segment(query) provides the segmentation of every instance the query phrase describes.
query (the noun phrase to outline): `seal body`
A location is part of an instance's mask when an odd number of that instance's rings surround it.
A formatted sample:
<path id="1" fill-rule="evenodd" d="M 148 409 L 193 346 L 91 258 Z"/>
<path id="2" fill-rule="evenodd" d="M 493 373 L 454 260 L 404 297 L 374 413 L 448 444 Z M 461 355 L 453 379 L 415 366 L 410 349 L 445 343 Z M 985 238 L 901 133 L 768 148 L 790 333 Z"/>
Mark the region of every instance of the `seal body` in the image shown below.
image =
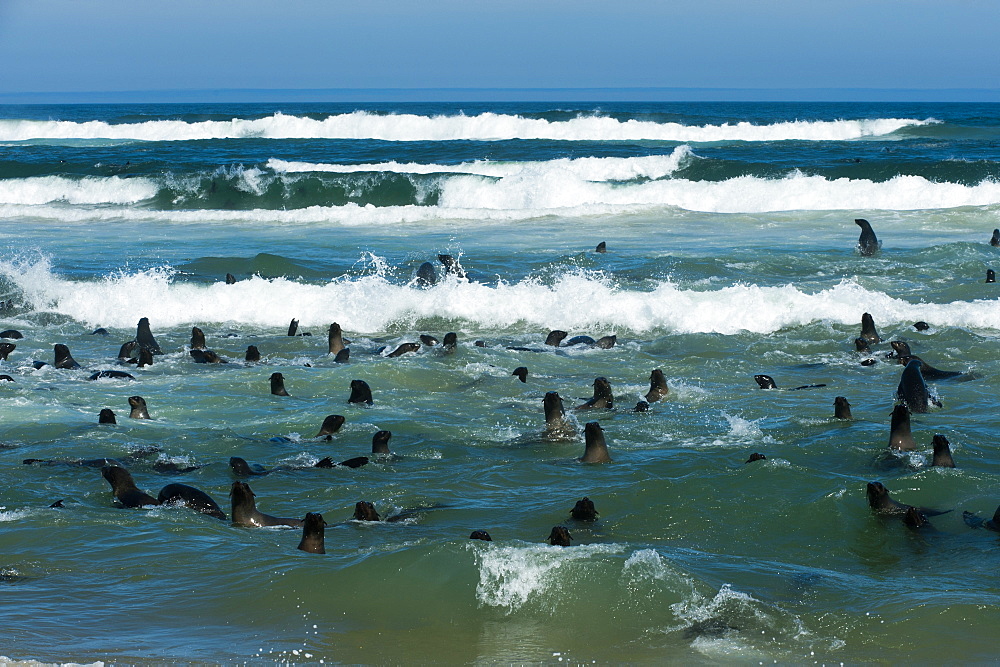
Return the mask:
<path id="1" fill-rule="evenodd" d="M 522 383 L 526 383 L 526 381 L 528 374 L 528 368 L 523 366 L 514 369 L 511 375 L 517 377 Z"/>
<path id="2" fill-rule="evenodd" d="M 297 548 L 308 553 L 325 554 L 325 545 L 324 534 L 326 524 L 321 514 L 309 512 L 305 516 L 302 522 L 303 532 L 300 542 Z"/>
<path id="3" fill-rule="evenodd" d="M 158 494 L 158 502 L 162 504 L 178 502 L 187 506 L 201 513 L 223 520 L 227 518 L 219 505 L 206 493 L 196 488 L 185 484 L 173 483 L 163 487 Z"/>
<path id="4" fill-rule="evenodd" d="M 650 379 L 650 388 L 645 396 L 645 400 L 649 403 L 655 402 L 666 396 L 669 391 L 663 372 L 659 369 L 655 369 L 651 372 Z"/>
<path id="5" fill-rule="evenodd" d="M 82 367 L 74 360 L 67 346 L 63 344 L 56 344 L 54 347 L 54 357 L 55 355 L 54 367 L 62 369 L 78 369 Z"/>
<path id="6" fill-rule="evenodd" d="M 371 502 L 365 501 L 360 501 L 356 503 L 353 518 L 359 521 L 380 521 L 381 519 Z"/>
<path id="7" fill-rule="evenodd" d="M 24 337 L 22 333 L 16 330 L 10 330 L 0 331 L 0 339 L 23 339 Z"/>
<path id="8" fill-rule="evenodd" d="M 851 406 L 847 399 L 842 396 L 836 396 L 834 404 L 835 409 L 834 412 L 834 417 L 838 419 L 852 420 Z"/>
<path id="9" fill-rule="evenodd" d="M 547 392 L 543 399 L 543 407 L 546 424 L 546 432 L 551 436 L 568 435 L 574 434 L 575 430 L 572 423 L 567 420 L 561 398 L 557 392 Z"/>
<path id="10" fill-rule="evenodd" d="M 409 342 L 401 344 L 392 352 L 385 356 L 391 358 L 401 357 L 404 354 L 418 351 L 421 347 L 419 343 Z"/>
<path id="11" fill-rule="evenodd" d="M 598 518 L 598 513 L 592 500 L 587 496 L 576 502 L 575 506 L 571 510 L 571 515 L 574 520 L 593 522 Z"/>
<path id="12" fill-rule="evenodd" d="M 264 470 L 259 466 L 252 466 L 243 458 L 234 456 L 229 459 L 230 468 L 236 476 L 253 476 L 266 475 L 269 471 Z"/>
<path id="13" fill-rule="evenodd" d="M 902 373 L 897 390 L 897 395 L 911 412 L 918 413 L 928 412 L 931 401 L 929 393 L 921 371 L 921 361 L 910 357 Z"/>
<path id="14" fill-rule="evenodd" d="M 10 343 L 0 343 L 0 360 L 7 361 L 9 354 L 13 352 L 16 348 L 16 344 Z"/>
<path id="15" fill-rule="evenodd" d="M 283 374 L 276 372 L 270 376 L 270 391 L 272 395 L 281 396 L 289 396 L 289 395 L 285 388 Z"/>
<path id="16" fill-rule="evenodd" d="M 302 520 L 276 517 L 262 513 L 255 506 L 255 495 L 247 483 L 239 481 L 235 481 L 232 486 L 230 495 L 232 506 L 231 516 L 233 525 L 252 527 L 266 527 L 283 525 L 301 528 Z"/>
<path id="17" fill-rule="evenodd" d="M 889 448 L 904 451 L 912 451 L 916 449 L 916 443 L 911 433 L 910 422 L 910 412 L 905 405 L 897 404 L 894 408 L 891 416 Z"/>
<path id="18" fill-rule="evenodd" d="M 567 528 L 563 526 L 557 526 L 553 527 L 547 540 L 552 546 L 571 546 L 571 542 L 572 538 Z"/>
<path id="19" fill-rule="evenodd" d="M 87 380 L 93 381 L 101 379 L 120 379 L 135 380 L 135 377 L 129 373 L 123 371 L 111 370 L 106 370 L 93 373 Z"/>
<path id="20" fill-rule="evenodd" d="M 325 436 L 329 436 L 338 431 L 342 427 L 345 422 L 345 418 L 340 415 L 328 415 L 324 420 L 319 431 L 315 437 Z"/>
<path id="21" fill-rule="evenodd" d="M 864 219 L 855 219 L 855 224 L 862 228 L 857 245 L 858 252 L 863 256 L 871 256 L 877 253 L 881 245 L 876 236 L 869 222 Z"/>
<path id="22" fill-rule="evenodd" d="M 290 322 L 287 332 L 287 336 L 295 336 L 297 332 L 299 322 L 297 319 L 293 318 Z"/>
<path id="23" fill-rule="evenodd" d="M 590 422 L 585 425 L 585 451 L 583 455 L 579 460 L 584 463 L 607 463 L 612 461 L 606 443 L 603 431 L 599 422 Z"/>
<path id="24" fill-rule="evenodd" d="M 875 344 L 881 342 L 881 339 L 876 329 L 872 315 L 868 313 L 863 313 L 861 323 L 861 330 L 860 337 L 867 341 L 870 344 Z"/>
<path id="25" fill-rule="evenodd" d="M 133 508 L 161 504 L 158 500 L 138 489 L 129 471 L 124 468 L 116 466 L 103 466 L 102 475 L 111 485 L 115 497 L 124 507 Z"/>
<path id="26" fill-rule="evenodd" d="M 142 396 L 132 396 L 127 399 L 131 409 L 129 417 L 135 419 L 151 419 L 150 415 L 149 415 L 146 402 Z"/>
<path id="27" fill-rule="evenodd" d="M 369 405 L 373 404 L 372 394 L 369 386 L 365 381 L 356 379 L 351 381 L 351 392 L 348 403 L 363 403 Z"/>
<path id="28" fill-rule="evenodd" d="M 568 335 L 567 332 L 560 330 L 553 330 L 549 332 L 546 338 L 545 343 L 547 345 L 558 347 L 564 338 Z"/>
<path id="29" fill-rule="evenodd" d="M 474 539 L 486 541 L 492 541 L 492 539 L 488 532 L 480 529 L 481 530 L 474 530 L 470 535 L 469 539 Z"/>
<path id="30" fill-rule="evenodd" d="M 192 327 L 192 330 L 190 346 L 192 350 L 202 350 L 206 348 L 206 341 L 204 333 L 199 327 Z"/>
<path id="31" fill-rule="evenodd" d="M 151 332 L 148 318 L 144 317 L 139 320 L 137 327 L 136 341 L 140 347 L 149 349 L 152 354 L 157 355 L 164 354 Z"/>
<path id="32" fill-rule="evenodd" d="M 116 424 L 116 415 L 111 409 L 105 408 L 100 411 L 98 423 L 101 424 Z"/>
<path id="33" fill-rule="evenodd" d="M 335 322 L 330 325 L 328 333 L 328 354 L 336 355 L 342 350 L 346 348 L 343 340 L 341 326 Z"/>
<path id="34" fill-rule="evenodd" d="M 576 409 L 612 409 L 614 400 L 612 391 L 609 381 L 604 377 L 597 377 L 594 382 L 594 397 L 577 407 Z"/>
<path id="35" fill-rule="evenodd" d="M 457 334 L 454 332 L 449 332 L 444 337 L 442 345 L 443 352 L 446 354 L 451 354 L 456 350 L 457 344 Z"/>
<path id="36" fill-rule="evenodd" d="M 258 348 L 254 345 L 250 345 L 247 349 L 245 355 L 245 361 L 250 362 L 255 362 L 260 361 L 261 356 Z"/>
<path id="37" fill-rule="evenodd" d="M 1000 246 L 1000 229 L 994 229 L 992 236 L 990 240 L 990 245 L 994 247 Z"/>
<path id="38" fill-rule="evenodd" d="M 418 268 L 416 272 L 415 281 L 418 286 L 427 287 L 435 285 L 437 281 L 437 277 L 435 267 L 431 262 L 425 261 Z"/>
<path id="39" fill-rule="evenodd" d="M 759 374 L 754 376 L 755 381 L 761 389 L 777 389 L 776 384 L 774 380 L 769 375 Z"/>
<path id="40" fill-rule="evenodd" d="M 371 452 L 374 454 L 390 454 L 388 443 L 392 436 L 391 432 L 387 430 L 380 430 L 373 435 Z"/>
<path id="41" fill-rule="evenodd" d="M 933 453 L 932 466 L 944 467 L 948 467 L 952 468 L 956 467 L 954 461 L 950 448 L 950 444 L 946 437 L 940 434 L 935 434 L 932 441 L 933 449 Z"/>

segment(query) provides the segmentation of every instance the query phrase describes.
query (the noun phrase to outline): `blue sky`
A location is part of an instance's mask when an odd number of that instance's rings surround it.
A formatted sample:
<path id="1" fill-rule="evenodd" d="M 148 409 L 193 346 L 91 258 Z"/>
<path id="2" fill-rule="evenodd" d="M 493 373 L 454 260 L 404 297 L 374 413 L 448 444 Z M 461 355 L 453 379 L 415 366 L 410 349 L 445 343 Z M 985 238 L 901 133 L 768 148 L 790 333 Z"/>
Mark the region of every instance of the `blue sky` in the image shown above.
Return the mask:
<path id="1" fill-rule="evenodd" d="M 365 0 L 348 3 L 337 0 L 172 0 L 154 3 L 143 0 L 0 0 L 0 94 L 41 92 L 248 89 L 405 88 L 819 88 L 1000 89 L 1000 3 L 995 0 L 829 0 L 607 0 L 509 0 L 495 3 L 472 0 Z"/>

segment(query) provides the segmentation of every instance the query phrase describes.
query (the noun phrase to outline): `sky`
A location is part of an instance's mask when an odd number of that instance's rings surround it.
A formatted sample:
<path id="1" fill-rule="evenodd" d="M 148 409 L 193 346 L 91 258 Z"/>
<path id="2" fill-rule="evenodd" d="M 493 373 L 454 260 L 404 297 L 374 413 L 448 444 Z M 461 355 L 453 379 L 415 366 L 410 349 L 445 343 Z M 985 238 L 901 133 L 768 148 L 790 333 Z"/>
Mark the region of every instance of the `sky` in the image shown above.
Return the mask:
<path id="1" fill-rule="evenodd" d="M 1000 3 L 995 0 L 523 0 L 281 0 L 0 0 L 0 94 L 233 89 L 621 88 L 750 89 L 1000 89 Z"/>

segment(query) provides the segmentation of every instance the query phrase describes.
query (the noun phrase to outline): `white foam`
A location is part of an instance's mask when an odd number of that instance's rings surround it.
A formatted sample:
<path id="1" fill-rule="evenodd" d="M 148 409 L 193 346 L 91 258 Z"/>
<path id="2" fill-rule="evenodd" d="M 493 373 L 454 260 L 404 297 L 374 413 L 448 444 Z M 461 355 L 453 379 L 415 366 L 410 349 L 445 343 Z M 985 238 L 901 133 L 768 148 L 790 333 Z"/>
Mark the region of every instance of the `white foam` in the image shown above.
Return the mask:
<path id="1" fill-rule="evenodd" d="M 876 321 L 886 323 L 924 320 L 942 326 L 1000 330 L 999 300 L 958 301 L 947 303 L 912 303 L 863 287 L 851 278 L 818 292 L 807 292 L 794 285 L 772 286 L 737 284 L 713 290 L 689 290 L 663 279 L 651 290 L 622 289 L 603 274 L 584 271 L 567 272 L 548 284 L 531 277 L 514 283 L 481 284 L 450 276 L 429 290 L 388 281 L 382 264 L 373 274 L 336 279 L 324 284 L 307 284 L 286 279 L 253 277 L 232 285 L 175 282 L 170 268 L 114 273 L 96 281 L 72 281 L 53 273 L 48 260 L 26 262 L 0 261 L 0 273 L 16 285 L 33 308 L 63 314 L 90 326 L 130 328 L 136 326 L 135 294 L 144 294 L 143 314 L 157 327 L 226 323 L 283 329 L 294 316 L 302 326 L 325 327 L 333 314 L 345 330 L 357 333 L 379 332 L 437 317 L 474 329 L 534 328 L 643 333 L 665 330 L 680 333 L 766 333 L 819 321 L 856 325 L 859 312 L 870 312 Z"/>
<path id="2" fill-rule="evenodd" d="M 0 120 L 0 141 L 108 139 L 117 140 L 168 141 L 253 138 L 272 139 L 318 138 L 335 139 L 370 139 L 390 141 L 521 140 L 540 139 L 574 141 L 637 141 L 646 140 L 688 142 L 812 140 L 849 140 L 890 134 L 904 127 L 923 125 L 937 121 L 893 118 L 820 121 L 793 121 L 762 125 L 741 122 L 732 124 L 691 126 L 678 123 L 631 120 L 621 121 L 607 116 L 583 115 L 564 121 L 552 121 L 505 114 L 485 113 L 478 115 L 425 116 L 412 114 L 378 114 L 357 111 L 347 114 L 333 115 L 321 120 L 278 113 L 264 118 L 190 122 L 166 120 L 113 124 L 101 121 Z"/>
<path id="3" fill-rule="evenodd" d="M 0 179 L 0 204 L 36 205 L 63 202 L 70 204 L 132 204 L 154 197 L 159 187 L 152 181 L 144 178 L 92 177 L 73 179 L 57 176 L 44 176 L 19 179 Z"/>

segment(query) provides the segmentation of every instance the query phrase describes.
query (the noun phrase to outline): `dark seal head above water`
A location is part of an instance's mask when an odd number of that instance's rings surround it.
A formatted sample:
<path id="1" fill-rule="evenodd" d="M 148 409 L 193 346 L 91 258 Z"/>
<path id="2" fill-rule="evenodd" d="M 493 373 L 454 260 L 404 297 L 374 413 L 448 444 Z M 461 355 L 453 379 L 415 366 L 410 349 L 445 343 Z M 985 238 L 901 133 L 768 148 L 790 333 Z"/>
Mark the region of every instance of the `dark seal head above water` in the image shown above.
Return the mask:
<path id="1" fill-rule="evenodd" d="M 835 410 L 834 413 L 834 418 L 839 419 L 852 420 L 851 406 L 846 397 L 840 396 L 836 396 L 834 403 Z"/>
<path id="2" fill-rule="evenodd" d="M 9 354 L 13 352 L 16 348 L 16 344 L 10 343 L 0 343 L 0 360 L 7 361 Z"/>
<path id="3" fill-rule="evenodd" d="M 355 510 L 353 516 L 353 520 L 374 522 L 382 520 L 371 502 L 365 501 L 358 501 L 355 506 Z"/>
<path id="4" fill-rule="evenodd" d="M 658 401 L 669 393 L 669 389 L 666 382 L 663 372 L 659 369 L 655 369 L 651 372 L 650 379 L 650 388 L 645 396 L 645 400 L 649 403 Z"/>
<path id="5" fill-rule="evenodd" d="M 300 527 L 303 522 L 298 519 L 276 517 L 262 513 L 256 508 L 255 495 L 247 483 L 240 481 L 234 481 L 230 492 L 232 507 L 232 524 L 237 526 L 256 527 L 266 527 L 282 525 L 296 527 Z"/>
<path id="6" fill-rule="evenodd" d="M 374 454 L 391 454 L 388 444 L 392 436 L 391 432 L 387 430 L 380 430 L 373 435 L 371 452 Z"/>
<path id="7" fill-rule="evenodd" d="M 897 395 L 912 413 L 924 413 L 929 411 L 929 407 L 932 401 L 921 371 L 921 361 L 911 357 L 902 372 L 897 391 Z"/>
<path id="8" fill-rule="evenodd" d="M 98 423 L 101 424 L 116 424 L 116 415 L 111 409 L 105 408 L 100 411 Z"/>
<path id="9" fill-rule="evenodd" d="M 417 268 L 415 279 L 416 286 L 427 287 L 435 285 L 437 281 L 436 271 L 434 265 L 430 262 L 425 261 Z"/>
<path id="10" fill-rule="evenodd" d="M 587 496 L 576 502 L 574 507 L 571 510 L 571 516 L 574 520 L 591 522 L 596 521 L 598 517 L 598 513 L 592 500 Z"/>
<path id="11" fill-rule="evenodd" d="M 608 463 L 612 461 L 606 443 L 603 431 L 599 422 L 590 422 L 585 425 L 585 451 L 583 455 L 579 460 L 584 463 Z"/>
<path id="12" fill-rule="evenodd" d="M 990 245 L 996 247 L 1000 246 L 1000 229 L 994 229 L 992 236 L 990 240 Z"/>
<path id="13" fill-rule="evenodd" d="M 565 416 L 565 412 L 561 398 L 558 393 L 553 391 L 546 393 L 543 399 L 543 407 L 546 424 L 546 434 L 550 436 L 570 436 L 575 433 L 575 429 L 573 425 Z"/>
<path id="14" fill-rule="evenodd" d="M 576 410 L 587 409 L 613 409 L 613 402 L 614 402 L 612 390 L 609 381 L 604 377 L 599 377 L 594 379 L 594 397 L 577 407 Z"/>
<path id="15" fill-rule="evenodd" d="M 328 337 L 328 354 L 336 355 L 346 347 L 343 339 L 341 326 L 335 322 L 329 326 Z"/>
<path id="16" fill-rule="evenodd" d="M 389 358 L 396 358 L 408 353 L 413 353 L 419 351 L 421 347 L 419 343 L 411 342 L 406 342 L 401 344 L 392 352 L 386 355 Z"/>
<path id="17" fill-rule="evenodd" d="M 487 531 L 479 529 L 480 530 L 473 530 L 468 539 L 472 539 L 486 541 L 492 541 L 491 537 Z"/>
<path id="18" fill-rule="evenodd" d="M 369 406 L 373 404 L 373 400 L 371 390 L 368 384 L 362 380 L 355 379 L 351 381 L 351 392 L 348 403 L 363 403 Z"/>
<path id="19" fill-rule="evenodd" d="M 130 412 L 129 417 L 133 419 L 151 419 L 148 411 L 146 402 L 144 398 L 140 396 L 132 396 L 128 398 L 128 402 L 131 409 Z"/>
<path id="20" fill-rule="evenodd" d="M 567 332 L 560 330 L 551 330 L 548 334 L 545 341 L 546 345 L 558 347 L 568 334 Z"/>
<path id="21" fill-rule="evenodd" d="M 321 514 L 309 512 L 305 516 L 302 522 L 303 530 L 302 537 L 297 547 L 298 549 L 308 553 L 325 554 L 325 540 L 324 536 L 326 524 Z"/>
<path id="22" fill-rule="evenodd" d="M 270 376 L 270 391 L 272 395 L 281 396 L 291 396 L 286 390 L 284 384 L 284 379 L 282 373 L 276 372 Z"/>
<path id="23" fill-rule="evenodd" d="M 905 451 L 912 451 L 916 449 L 916 444 L 911 432 L 910 421 L 910 412 L 905 405 L 898 404 L 894 407 L 891 417 L 889 445 L 890 449 Z"/>
<path id="24" fill-rule="evenodd" d="M 939 434 L 935 434 L 932 439 L 933 453 L 932 466 L 941 467 L 945 467 L 956 468 L 950 447 L 950 443 L 944 435 Z"/>
<path id="25" fill-rule="evenodd" d="M 261 357 L 259 350 L 255 345 L 249 345 L 246 351 L 245 356 L 245 361 L 250 362 L 255 362 L 260 361 Z"/>
<path id="26" fill-rule="evenodd" d="M 192 331 L 190 345 L 191 350 L 204 350 L 206 347 L 206 341 L 204 333 L 199 327 L 192 327 Z"/>
<path id="27" fill-rule="evenodd" d="M 881 246 L 869 222 L 865 219 L 855 219 L 855 224 L 862 228 L 857 245 L 858 252 L 863 256 L 871 256 L 877 253 Z"/>
<path id="28" fill-rule="evenodd" d="M 103 466 L 102 475 L 111 486 L 115 497 L 124 507 L 133 508 L 151 505 L 160 505 L 159 501 L 148 494 L 138 489 L 129 471 L 124 468 L 116 466 Z"/>
<path id="29" fill-rule="evenodd" d="M 63 344 L 56 344 L 54 347 L 54 367 L 62 369 L 77 369 L 81 368 L 80 364 L 75 361 L 72 356 L 68 347 Z"/>
<path id="30" fill-rule="evenodd" d="M 451 354 L 456 350 L 457 344 L 457 334 L 454 332 L 449 332 L 444 337 L 442 345 L 443 352 L 446 354 Z"/>
<path id="31" fill-rule="evenodd" d="M 985 282 L 988 283 L 996 283 L 995 271 L 989 268 L 986 273 L 986 277 Z"/>
<path id="32" fill-rule="evenodd" d="M 139 320 L 137 327 L 136 341 L 140 347 L 149 349 L 153 354 L 158 355 L 163 354 L 161 349 L 150 330 L 150 324 L 148 318 L 144 317 Z"/>
<path id="33" fill-rule="evenodd" d="M 517 377 L 522 383 L 526 383 L 526 380 L 528 375 L 528 371 L 527 367 L 522 366 L 514 369 L 511 375 Z"/>
<path id="34" fill-rule="evenodd" d="M 573 539 L 567 528 L 563 526 L 557 526 L 553 527 L 547 540 L 552 546 L 562 546 L 566 547 L 571 546 L 571 540 Z"/>
<path id="35" fill-rule="evenodd" d="M 860 337 L 867 341 L 870 344 L 875 344 L 881 342 L 881 339 L 876 329 L 874 320 L 871 314 L 866 312 L 862 316 Z"/>
<path id="36" fill-rule="evenodd" d="M 227 518 L 220 506 L 206 493 L 188 485 L 177 483 L 172 483 L 163 487 L 157 496 L 160 504 L 174 503 L 183 504 L 201 513 L 223 520 Z"/>
<path id="37" fill-rule="evenodd" d="M 330 436 L 338 431 L 342 427 L 345 422 L 345 417 L 341 415 L 328 415 L 324 420 L 319 431 L 315 437 L 327 436 L 327 440 L 331 440 Z"/>

